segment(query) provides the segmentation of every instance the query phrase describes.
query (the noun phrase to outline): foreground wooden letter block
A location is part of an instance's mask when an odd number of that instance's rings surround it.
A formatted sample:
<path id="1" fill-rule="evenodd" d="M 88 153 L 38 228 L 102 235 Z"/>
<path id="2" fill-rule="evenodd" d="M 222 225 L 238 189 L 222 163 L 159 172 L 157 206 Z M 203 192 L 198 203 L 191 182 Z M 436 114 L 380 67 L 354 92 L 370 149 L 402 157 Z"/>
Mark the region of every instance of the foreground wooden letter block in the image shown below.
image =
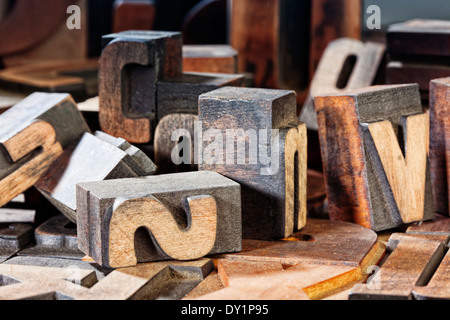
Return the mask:
<path id="1" fill-rule="evenodd" d="M 450 78 L 444 78 L 431 81 L 430 110 L 430 155 L 431 173 L 436 209 L 437 212 L 444 215 L 450 215 L 450 209 L 449 205 L 450 199 L 450 112 Z"/>
<path id="2" fill-rule="evenodd" d="M 227 87 L 210 92 L 201 96 L 199 100 L 199 123 L 201 128 L 197 128 L 196 143 L 204 147 L 196 151 L 196 158 L 200 170 L 215 171 L 241 184 L 242 190 L 243 237 L 269 240 L 288 237 L 306 225 L 306 178 L 307 174 L 306 161 L 306 126 L 296 120 L 296 95 L 292 91 Z"/>
<path id="3" fill-rule="evenodd" d="M 373 84 L 379 71 L 385 52 L 385 46 L 381 44 L 368 42 L 367 44 L 355 39 L 344 38 L 333 41 L 329 44 L 322 57 L 313 78 L 310 88 L 309 96 L 304 105 L 300 117 L 300 121 L 305 122 L 309 130 L 318 131 L 316 111 L 314 105 L 314 97 L 325 94 L 339 93 L 346 90 L 351 90 L 369 86 Z"/>
<path id="4" fill-rule="evenodd" d="M 0 148 L 4 151 L 0 153 L 0 206 L 4 205 L 35 184 L 42 175 L 50 168 L 53 163 L 71 143 L 78 141 L 84 132 L 88 132 L 89 130 L 73 99 L 67 94 L 58 94 L 36 93 L 29 96 L 0 116 Z"/>
<path id="5" fill-rule="evenodd" d="M 173 113 L 198 113 L 198 95 L 225 86 L 242 86 L 245 77 L 241 75 L 194 73 L 183 73 L 182 64 L 182 38 L 180 33 L 176 32 L 148 31 L 126 31 L 120 33 L 103 36 L 104 49 L 100 58 L 99 73 L 99 93 L 100 105 L 99 120 L 102 131 L 114 136 L 122 138 L 132 143 L 147 143 L 152 140 L 155 127 L 159 120 L 166 115 Z"/>
<path id="6" fill-rule="evenodd" d="M 116 268 L 136 265 L 137 263 L 172 259 L 181 260 L 191 260 L 200 258 L 209 254 L 240 251 L 242 238 L 241 219 L 240 185 L 216 173 L 210 172 L 194 172 L 129 179 L 115 180 L 79 184 L 77 189 L 78 225 L 79 248 L 101 265 Z"/>
<path id="7" fill-rule="evenodd" d="M 376 86 L 337 95 L 316 97 L 315 102 L 318 115 L 319 133 L 328 195 L 330 218 L 337 220 L 351 221 L 378 231 L 392 228 L 413 222 L 432 219 L 435 213 L 432 194 L 428 156 L 429 136 L 429 116 L 422 112 L 418 85 L 400 85 L 396 86 Z"/>
<path id="8" fill-rule="evenodd" d="M 75 223 L 77 219 L 76 194 L 76 184 L 83 182 L 132 177 L 137 177 L 143 174 L 152 174 L 156 168 L 149 158 L 141 161 L 135 158 L 127 152 L 129 148 L 125 147 L 126 151 L 121 150 L 120 145 L 113 143 L 118 140 L 110 136 L 108 140 L 106 134 L 100 134 L 102 139 L 89 133 L 85 133 L 79 143 L 71 145 L 54 163 L 52 167 L 36 184 L 36 188 L 56 207 L 68 218 Z"/>

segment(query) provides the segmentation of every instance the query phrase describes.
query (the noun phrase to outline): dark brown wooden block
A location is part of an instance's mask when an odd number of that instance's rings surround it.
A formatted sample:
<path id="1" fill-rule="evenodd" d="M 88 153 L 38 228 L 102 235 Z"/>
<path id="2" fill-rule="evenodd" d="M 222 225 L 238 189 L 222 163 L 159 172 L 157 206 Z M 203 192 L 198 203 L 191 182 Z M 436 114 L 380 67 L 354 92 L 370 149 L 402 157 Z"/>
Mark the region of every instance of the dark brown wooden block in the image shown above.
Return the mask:
<path id="1" fill-rule="evenodd" d="M 77 142 L 83 134 L 89 130 L 83 118 L 71 96 L 67 94 L 56 94 L 34 93 L 4 113 L 0 117 L 0 144 L 3 152 L 0 152 L 0 206 L 4 205 L 35 184 L 42 175 L 50 168 L 53 163 L 71 143 Z"/>
<path id="2" fill-rule="evenodd" d="M 113 31 L 114 33 L 130 30 L 152 30 L 154 25 L 156 13 L 156 7 L 152 0 L 145 1 L 139 0 L 125 1 L 121 0 L 117 0 L 114 2 L 113 13 Z"/>
<path id="3" fill-rule="evenodd" d="M 238 73 L 238 67 L 237 62 L 238 56 L 237 51 L 228 45 L 183 45 L 183 68 L 184 72 L 197 72 L 220 73 L 234 74 Z"/>
<path id="4" fill-rule="evenodd" d="M 306 225 L 306 156 L 306 126 L 296 120 L 296 96 L 294 92 L 281 90 L 241 88 L 225 87 L 200 96 L 199 103 L 199 116 L 200 126 L 195 138 L 197 147 L 195 156 L 200 170 L 215 171 L 241 184 L 242 188 L 243 237 L 267 240 L 287 237 Z"/>
<path id="5" fill-rule="evenodd" d="M 316 97 L 315 104 L 318 115 L 319 132 L 329 205 L 330 217 L 335 220 L 351 221 L 379 231 L 418 221 L 433 219 L 435 212 L 433 201 L 428 157 L 429 131 L 429 117 L 422 110 L 418 85 L 397 85 L 395 86 L 376 86 L 334 95 Z"/>
<path id="6" fill-rule="evenodd" d="M 450 139 L 450 77 L 443 79 L 436 79 L 431 81 L 430 96 L 430 158 L 431 172 L 435 202 L 437 212 L 447 216 L 450 215 L 450 208 L 449 204 L 450 200 L 450 147 L 449 143 Z"/>
<path id="7" fill-rule="evenodd" d="M 390 55 L 395 57 L 406 56 L 416 56 L 441 57 L 450 58 L 450 22 L 442 20 L 434 20 L 416 19 L 392 25 L 387 29 L 387 44 Z"/>
<path id="8" fill-rule="evenodd" d="M 102 266 L 117 267 L 133 266 L 140 262 L 176 259 L 181 260 L 191 260 L 200 258 L 209 254 L 240 251 L 242 238 L 241 221 L 240 185 L 216 173 L 210 172 L 193 172 L 128 179 L 114 180 L 79 184 L 77 189 L 78 227 L 79 248 Z"/>
<path id="9" fill-rule="evenodd" d="M 244 76 L 240 75 L 218 74 L 183 73 L 182 66 L 182 43 L 181 34 L 176 32 L 146 31 L 127 31 L 120 33 L 104 36 L 103 41 L 105 46 L 100 61 L 99 86 L 100 111 L 99 115 L 101 130 L 113 136 L 122 138 L 132 143 L 148 143 L 152 141 L 156 124 L 166 115 L 173 113 L 198 113 L 198 95 L 225 86 L 242 86 L 244 82 Z"/>
<path id="10" fill-rule="evenodd" d="M 369 42 L 365 43 L 355 39 L 343 38 L 331 42 L 327 47 L 314 74 L 312 82 L 310 86 L 309 96 L 304 105 L 299 120 L 305 122 L 309 130 L 318 131 L 316 111 L 314 105 L 314 97 L 326 94 L 339 93 L 350 90 L 371 86 L 374 82 L 381 66 L 385 52 L 385 46 L 381 44 Z"/>
<path id="11" fill-rule="evenodd" d="M 137 170 L 134 169 L 139 166 L 128 153 L 115 146 L 96 137 L 89 133 L 85 133 L 79 143 L 71 145 L 53 165 L 49 171 L 36 183 L 36 188 L 56 207 L 68 218 L 75 223 L 77 219 L 76 192 L 76 184 L 81 182 L 98 181 L 106 179 L 110 179 L 130 177 L 137 177 L 142 172 L 147 172 L 153 170 L 154 166 L 141 168 Z M 146 162 L 152 164 L 148 158 Z"/>
<path id="12" fill-rule="evenodd" d="M 172 173 L 188 171 L 197 171 L 199 166 L 195 164 L 194 158 L 195 124 L 198 120 L 198 116 L 191 114 L 171 114 L 161 119 L 156 129 L 154 146 L 155 162 L 158 168 L 158 173 Z"/>

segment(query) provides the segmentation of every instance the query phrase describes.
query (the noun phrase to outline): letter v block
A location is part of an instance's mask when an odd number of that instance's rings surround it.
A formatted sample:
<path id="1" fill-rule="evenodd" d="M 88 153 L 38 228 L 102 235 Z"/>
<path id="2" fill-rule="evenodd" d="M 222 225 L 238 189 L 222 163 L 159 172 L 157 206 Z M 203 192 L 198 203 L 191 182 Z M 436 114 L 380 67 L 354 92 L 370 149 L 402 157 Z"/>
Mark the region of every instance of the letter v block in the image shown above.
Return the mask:
<path id="1" fill-rule="evenodd" d="M 214 172 L 191 172 L 184 173 L 78 184 L 77 190 L 77 201 L 78 217 L 77 224 L 79 249 L 91 257 L 100 265 L 115 268 L 133 266 L 138 263 L 165 260 L 194 260 L 212 254 L 241 251 L 242 243 L 240 185 Z"/>
<path id="2" fill-rule="evenodd" d="M 408 85 L 380 86 L 365 88 L 342 94 L 316 97 L 315 101 L 319 122 L 319 134 L 328 194 L 330 217 L 335 220 L 341 220 L 354 222 L 377 231 L 389 229 L 414 222 L 433 219 L 435 213 L 432 192 L 428 154 L 429 148 L 429 117 L 422 110 L 418 85 Z"/>
<path id="3" fill-rule="evenodd" d="M 450 78 L 431 80 L 430 113 L 430 151 L 431 173 L 433 184 L 433 188 L 435 199 L 436 211 L 441 214 L 448 216 L 450 215 L 450 208 L 449 204 L 450 198 L 450 111 Z"/>
<path id="4" fill-rule="evenodd" d="M 197 161 L 200 170 L 215 171 L 241 184 L 242 193 L 243 237 L 249 239 L 270 240 L 288 237 L 306 225 L 306 206 L 307 152 L 306 125 L 297 121 L 296 110 L 296 96 L 294 92 L 281 90 L 226 87 L 201 95 L 199 101 L 199 123 L 202 128 L 197 129 L 196 146 L 203 146 L 202 150 L 196 150 Z"/>
<path id="5" fill-rule="evenodd" d="M 89 131 L 88 127 L 71 96 L 66 94 L 34 93 L 23 100 L 0 116 L 0 207 L 5 205 L 21 193 L 33 186 L 70 144 L 79 140 L 84 133 Z"/>

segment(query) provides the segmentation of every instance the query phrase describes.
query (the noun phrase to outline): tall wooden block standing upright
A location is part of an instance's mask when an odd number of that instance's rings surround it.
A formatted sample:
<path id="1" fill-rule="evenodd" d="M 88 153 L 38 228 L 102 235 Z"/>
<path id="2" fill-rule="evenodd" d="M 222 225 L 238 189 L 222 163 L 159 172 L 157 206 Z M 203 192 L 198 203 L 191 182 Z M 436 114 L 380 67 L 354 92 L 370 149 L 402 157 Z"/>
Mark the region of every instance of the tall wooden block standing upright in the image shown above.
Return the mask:
<path id="1" fill-rule="evenodd" d="M 147 143 L 152 141 L 155 127 L 159 120 L 166 115 L 172 113 L 198 113 L 198 95 L 225 86 L 242 86 L 245 77 L 241 75 L 198 73 L 183 73 L 182 60 L 182 38 L 180 32 L 146 31 L 126 31 L 120 33 L 103 36 L 104 49 L 100 58 L 99 71 L 99 92 L 100 106 L 99 117 L 100 125 L 103 131 L 113 136 L 122 138 L 132 143 Z"/>
<path id="2" fill-rule="evenodd" d="M 430 152 L 431 172 L 435 202 L 437 212 L 448 216 L 450 213 L 449 203 L 450 199 L 450 113 L 450 78 L 436 79 L 431 81 L 430 110 Z"/>
<path id="3" fill-rule="evenodd" d="M 197 128 L 196 145 L 204 147 L 200 150 L 196 150 L 196 160 L 200 170 L 215 171 L 241 184 L 242 188 L 242 208 L 243 238 L 269 240 L 291 236 L 295 230 L 301 229 L 306 223 L 306 178 L 307 174 L 306 163 L 306 126 L 296 120 L 296 96 L 294 92 L 282 90 L 239 88 L 226 87 L 201 95 L 199 101 L 199 121 L 201 128 Z"/>
<path id="4" fill-rule="evenodd" d="M 0 116 L 0 206 L 4 205 L 35 184 L 45 173 L 69 145 L 78 141 L 84 133 L 89 131 L 88 127 L 71 96 L 67 94 L 34 93 L 23 100 Z"/>
<path id="5" fill-rule="evenodd" d="M 374 86 L 336 95 L 315 97 L 315 104 L 318 115 L 319 133 L 327 187 L 330 217 L 335 220 L 351 221 L 372 229 L 379 231 L 418 221 L 433 219 L 435 213 L 432 195 L 428 155 L 429 143 L 429 116 L 423 113 L 417 84 L 410 85 Z"/>

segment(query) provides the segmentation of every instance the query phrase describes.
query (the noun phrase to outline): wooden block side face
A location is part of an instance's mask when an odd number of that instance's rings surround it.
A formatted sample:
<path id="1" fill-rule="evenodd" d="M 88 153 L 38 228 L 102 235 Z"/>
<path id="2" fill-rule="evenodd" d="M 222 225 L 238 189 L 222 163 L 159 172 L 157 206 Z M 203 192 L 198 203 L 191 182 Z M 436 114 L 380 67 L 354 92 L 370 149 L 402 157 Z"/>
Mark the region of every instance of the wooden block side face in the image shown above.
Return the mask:
<path id="1" fill-rule="evenodd" d="M 234 74 L 238 72 L 237 61 L 238 56 L 236 51 L 231 46 L 219 45 L 183 45 L 183 72 L 200 72 L 219 73 Z"/>
<path id="2" fill-rule="evenodd" d="M 450 197 L 450 142 L 450 116 L 450 78 L 438 79 L 431 82 L 430 109 L 430 159 L 431 173 L 436 209 L 439 214 L 450 215 L 449 201 Z"/>
<path id="3" fill-rule="evenodd" d="M 130 30 L 150 30 L 153 28 L 156 12 L 156 8 L 154 4 L 150 3 L 145 3 L 137 1 L 129 3 L 121 2 L 114 4 L 113 23 L 113 32 L 120 32 Z"/>

